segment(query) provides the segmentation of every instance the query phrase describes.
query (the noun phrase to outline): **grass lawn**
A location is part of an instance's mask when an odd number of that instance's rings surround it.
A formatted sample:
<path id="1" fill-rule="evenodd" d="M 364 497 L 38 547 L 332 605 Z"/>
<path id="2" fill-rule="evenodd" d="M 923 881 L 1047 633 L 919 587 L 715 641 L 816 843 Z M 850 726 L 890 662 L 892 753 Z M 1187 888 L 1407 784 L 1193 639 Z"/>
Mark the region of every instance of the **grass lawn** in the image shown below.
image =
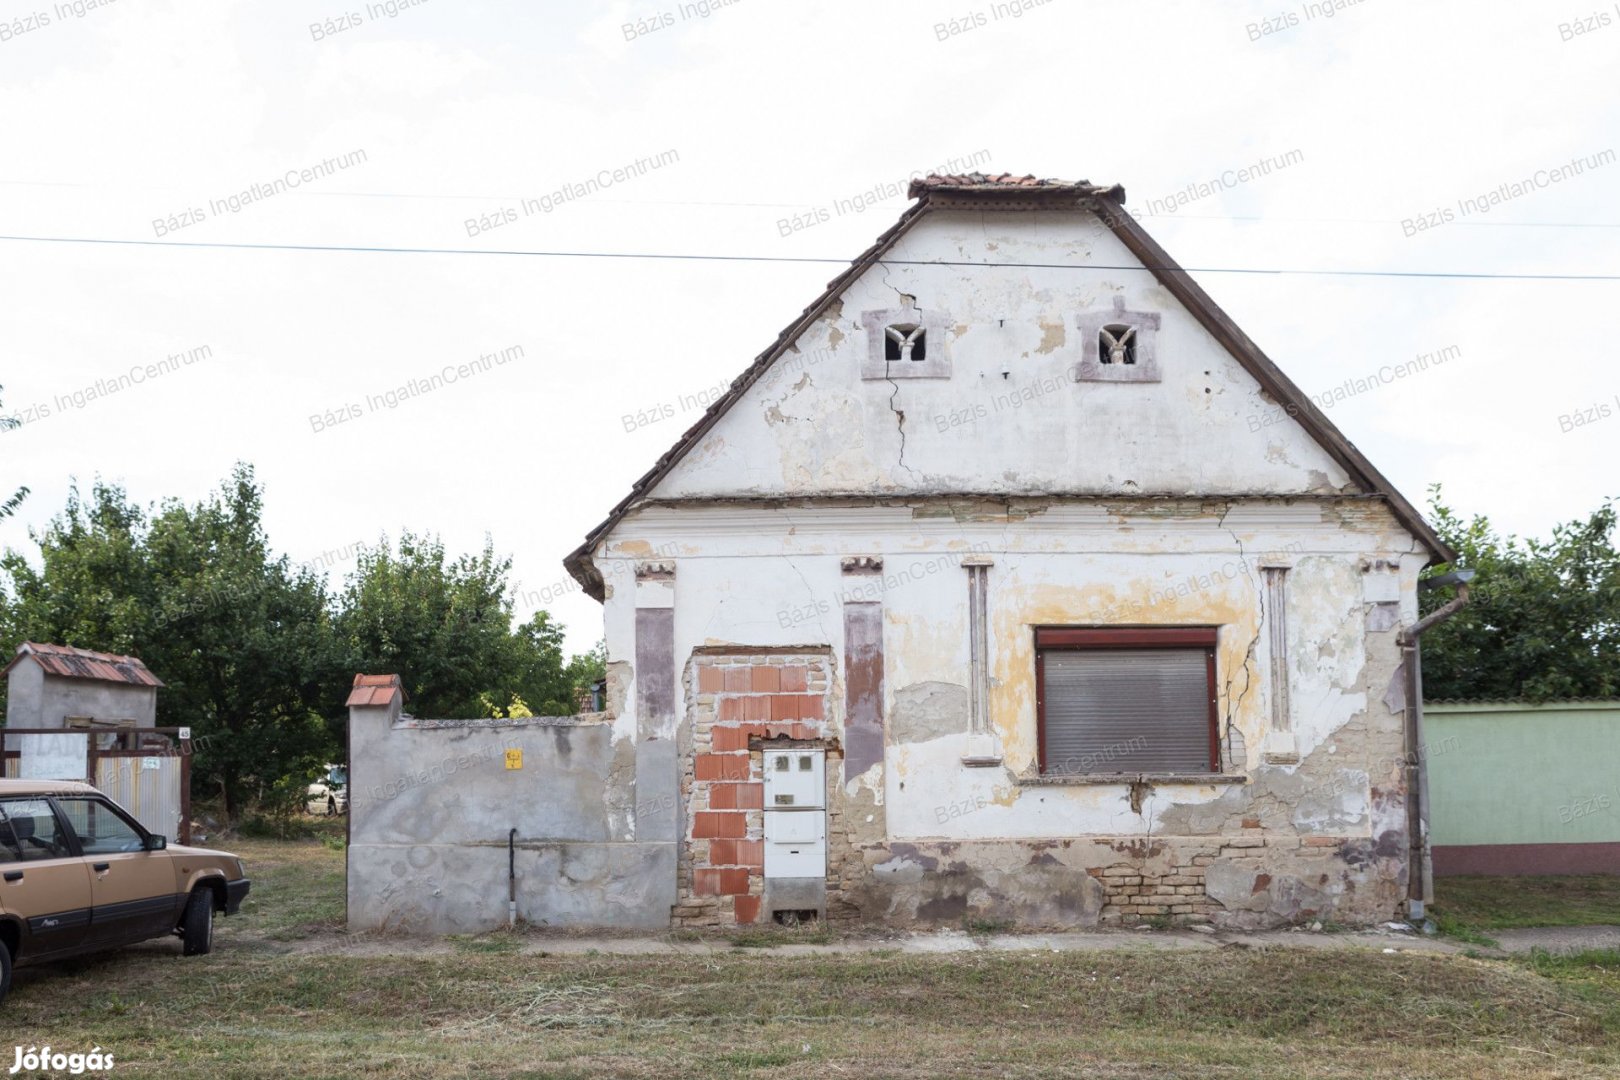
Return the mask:
<path id="1" fill-rule="evenodd" d="M 341 931 L 341 852 L 321 843 L 236 842 L 256 882 L 249 910 L 222 924 L 213 956 L 185 960 L 169 941 L 23 972 L 0 1014 L 0 1054 L 17 1042 L 79 1053 L 97 1046 L 116 1055 L 116 1075 L 227 1078 L 276 1077 L 933 1076 L 1206 1078 L 1569 1077 L 1620 1075 L 1620 954 L 1508 961 L 1370 950 L 1292 948 L 1097 952 L 849 953 L 785 957 L 761 947 L 698 955 L 546 955 L 544 940 L 499 933 L 424 952 L 404 938 L 365 938 L 355 948 Z"/>
<path id="2" fill-rule="evenodd" d="M 1542 927 L 1620 924 L 1620 875 L 1595 875 L 1587 876 L 1499 877 L 1447 877 L 1436 880 L 1436 907 L 1448 917 L 1481 930 Z"/>

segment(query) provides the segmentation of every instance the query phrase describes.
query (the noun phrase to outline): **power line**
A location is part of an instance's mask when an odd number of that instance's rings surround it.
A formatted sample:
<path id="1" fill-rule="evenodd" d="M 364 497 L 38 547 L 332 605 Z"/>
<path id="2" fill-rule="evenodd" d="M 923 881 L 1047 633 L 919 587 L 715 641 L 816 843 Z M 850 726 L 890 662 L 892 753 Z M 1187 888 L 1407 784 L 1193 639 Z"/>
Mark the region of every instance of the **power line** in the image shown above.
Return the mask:
<path id="1" fill-rule="evenodd" d="M 851 259 L 797 256 L 725 255 L 639 252 L 552 251 L 221 242 L 0 235 L 0 241 L 178 248 L 390 254 L 473 255 L 517 257 L 683 261 L 702 262 L 771 263 L 851 265 Z M 1620 274 L 1527 274 L 1472 272 L 1367 270 L 1302 268 L 1181 267 L 1186 273 L 1302 276 L 1379 277 L 1421 279 L 1557 281 L 1620 281 Z M 1143 265 L 1071 264 L 1014 262 L 990 263 L 965 260 L 928 260 L 880 259 L 885 265 L 1076 270 L 1153 270 Z"/>
<path id="2" fill-rule="evenodd" d="M 827 204 L 827 199 L 805 199 L 794 202 L 751 202 L 722 200 L 646 199 L 597 197 L 577 202 L 574 206 L 695 206 L 756 209 L 805 209 Z M 1288 217 L 1244 215 L 1195 214 L 1175 212 L 1167 214 L 1137 214 L 1138 220 L 1150 220 L 1159 223 L 1184 220 L 1257 222 L 1284 225 L 1303 224 L 1400 225 L 1399 219 Z M 323 198 L 349 198 L 457 201 L 475 201 L 483 203 L 505 203 L 520 202 L 531 196 L 515 195 L 303 190 L 302 195 Z M 1620 229 L 1620 223 L 1472 220 L 1449 222 L 1447 226 L 1582 229 Z M 98 188 L 106 185 L 84 182 L 36 181 L 0 179 L 0 186 Z M 903 205 L 907 200 L 895 197 L 867 207 L 871 209 Z M 173 191 L 172 187 L 145 186 L 134 190 Z M 119 190 L 131 190 L 126 185 Z"/>

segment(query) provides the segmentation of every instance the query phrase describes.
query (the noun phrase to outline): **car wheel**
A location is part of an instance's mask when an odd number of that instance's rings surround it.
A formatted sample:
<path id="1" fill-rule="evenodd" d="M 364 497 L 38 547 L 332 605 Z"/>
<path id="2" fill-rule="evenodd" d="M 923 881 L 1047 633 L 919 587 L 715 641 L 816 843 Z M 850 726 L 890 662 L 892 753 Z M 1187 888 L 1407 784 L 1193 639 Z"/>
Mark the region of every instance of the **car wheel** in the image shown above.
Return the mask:
<path id="1" fill-rule="evenodd" d="M 335 816 L 337 812 L 335 798 L 329 797 L 327 801 L 327 807 L 326 812 L 327 816 Z"/>
<path id="2" fill-rule="evenodd" d="M 0 1003 L 4 1000 L 8 992 L 11 980 L 12 962 L 10 951 L 4 942 L 0 942 Z"/>
<path id="3" fill-rule="evenodd" d="M 189 897 L 181 923 L 181 932 L 184 956 L 205 955 L 211 951 L 213 930 L 214 898 L 210 889 L 204 886 L 193 891 Z"/>

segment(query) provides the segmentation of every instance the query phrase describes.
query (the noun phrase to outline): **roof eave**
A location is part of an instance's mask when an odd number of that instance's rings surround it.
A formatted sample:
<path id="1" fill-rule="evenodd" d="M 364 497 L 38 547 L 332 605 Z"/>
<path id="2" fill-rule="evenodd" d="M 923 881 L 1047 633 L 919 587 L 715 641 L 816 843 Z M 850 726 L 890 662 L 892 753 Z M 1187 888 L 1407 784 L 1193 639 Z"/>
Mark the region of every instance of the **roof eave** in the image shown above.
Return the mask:
<path id="1" fill-rule="evenodd" d="M 1251 375 L 1298 421 L 1360 486 L 1385 498 L 1398 521 L 1428 547 L 1434 562 L 1456 562 L 1457 554 L 1400 492 L 1309 398 L 1241 329 L 1175 260 L 1157 243 L 1119 201 L 1100 194 L 1090 200 L 1092 210 L 1160 282 Z"/>
<path id="2" fill-rule="evenodd" d="M 931 205 L 925 194 L 868 248 L 826 286 L 825 291 L 779 334 L 775 342 L 757 357 L 751 364 L 658 461 L 651 469 L 633 484 L 630 493 L 588 534 L 584 542 L 564 559 L 564 566 L 589 596 L 601 602 L 605 599 L 605 583 L 592 560 L 597 544 L 620 522 L 630 509 L 660 483 L 724 414 L 805 331 L 823 316 L 849 285 L 887 253 Z"/>
<path id="3" fill-rule="evenodd" d="M 12 659 L 4 668 L 0 668 L 0 677 L 7 676 L 23 659 L 31 659 L 39 666 L 46 677 L 75 679 L 150 689 L 166 688 L 166 684 L 142 663 L 140 668 L 152 682 L 134 681 L 125 678 L 111 679 L 93 675 L 76 674 L 66 675 L 52 671 L 37 652 L 27 646 L 34 643 L 24 642 Z M 120 658 L 125 661 L 134 660 L 139 658 L 125 656 Z"/>

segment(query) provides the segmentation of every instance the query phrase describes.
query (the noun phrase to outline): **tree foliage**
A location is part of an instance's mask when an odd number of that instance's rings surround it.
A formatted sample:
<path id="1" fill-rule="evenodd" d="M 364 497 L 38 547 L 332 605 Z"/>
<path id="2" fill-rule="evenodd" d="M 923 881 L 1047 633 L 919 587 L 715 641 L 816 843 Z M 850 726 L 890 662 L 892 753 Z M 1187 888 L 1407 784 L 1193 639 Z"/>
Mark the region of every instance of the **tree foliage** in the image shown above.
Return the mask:
<path id="1" fill-rule="evenodd" d="M 332 639 L 322 580 L 271 555 L 260 521 L 262 497 L 249 468 L 239 467 L 222 490 L 191 506 L 170 499 L 148 517 L 117 485 L 96 482 L 87 505 L 74 490 L 64 513 L 32 537 L 41 550 L 38 570 L 15 551 L 0 561 L 7 584 L 5 630 L 8 649 L 29 638 L 139 655 L 166 684 L 160 695 L 160 723 L 191 726 L 201 749 L 192 763 L 196 791 L 219 794 L 232 814 L 246 801 L 264 799 L 282 777 L 308 772 L 330 754 L 331 740 L 318 712 L 334 690 Z"/>
<path id="2" fill-rule="evenodd" d="M 489 715 L 488 700 L 503 704 L 518 698 L 547 716 L 574 712 L 562 655 L 563 631 L 543 610 L 514 630 L 508 583 L 510 560 L 497 557 L 488 540 L 480 554 L 449 559 L 440 540 L 404 533 L 395 548 L 386 542 L 360 552 L 359 566 L 339 598 L 337 624 L 345 652 L 355 670 L 401 675 L 412 714 L 427 717 L 467 717 Z"/>
<path id="3" fill-rule="evenodd" d="M 0 503 L 0 520 L 13 516 L 30 490 L 26 487 L 20 487 L 17 491 Z M 18 418 L 0 413 L 0 433 L 19 427 L 21 422 Z"/>
<path id="4" fill-rule="evenodd" d="M 326 761 L 341 760 L 347 687 L 355 671 L 401 674 L 413 714 L 427 716 L 484 716 L 496 702 L 506 715 L 573 713 L 577 687 L 599 667 L 594 654 L 564 662 L 562 629 L 543 611 L 514 628 L 508 560 L 497 556 L 488 541 L 480 553 L 451 558 L 438 539 L 412 534 L 362 550 L 356 570 L 334 591 L 323 576 L 274 553 L 262 523 L 263 493 L 250 467 L 240 464 L 220 490 L 191 506 L 171 499 L 148 511 L 131 502 L 122 486 L 97 480 L 86 499 L 75 486 L 61 515 L 31 534 L 37 559 L 12 550 L 0 557 L 0 641 L 8 655 L 27 639 L 140 656 L 167 685 L 159 694 L 159 724 L 192 726 L 199 748 L 193 763 L 194 790 L 201 796 L 219 795 L 229 816 L 280 795 L 296 798 L 307 778 Z"/>
<path id="5" fill-rule="evenodd" d="M 1425 698 L 1519 698 L 1537 702 L 1568 697 L 1620 697 L 1620 555 L 1614 546 L 1617 518 L 1614 500 L 1608 500 L 1586 517 L 1555 526 L 1548 541 L 1500 535 L 1484 515 L 1465 522 L 1442 503 L 1439 486 L 1431 489 L 1432 522 L 1445 540 L 1459 553 L 1458 563 L 1433 567 L 1432 575 L 1463 567 L 1477 571 L 1468 607 L 1423 636 L 1423 674 Z M 1421 594 L 1425 614 L 1449 599 L 1449 589 Z"/>

